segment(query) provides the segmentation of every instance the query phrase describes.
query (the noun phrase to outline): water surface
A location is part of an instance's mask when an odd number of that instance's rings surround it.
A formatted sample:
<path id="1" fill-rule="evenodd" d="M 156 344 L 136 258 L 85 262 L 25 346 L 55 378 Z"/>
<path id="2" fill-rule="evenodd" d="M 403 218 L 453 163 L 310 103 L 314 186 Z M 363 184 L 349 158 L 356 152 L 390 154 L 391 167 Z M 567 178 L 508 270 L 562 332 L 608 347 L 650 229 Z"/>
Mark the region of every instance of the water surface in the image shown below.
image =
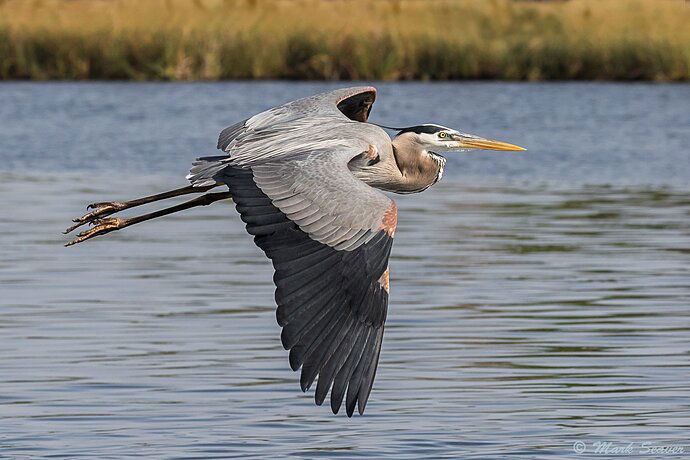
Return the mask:
<path id="1" fill-rule="evenodd" d="M 313 405 L 313 391 L 303 395 L 281 346 L 274 311 L 270 264 L 252 243 L 230 202 L 192 210 L 66 249 L 61 229 L 91 201 L 138 196 L 180 186 L 192 157 L 213 152 L 217 132 L 225 125 L 276 103 L 333 86 L 319 83 L 135 84 L 48 84 L 0 84 L 0 291 L 0 456 L 123 457 L 137 455 L 171 458 L 251 456 L 354 457 L 542 458 L 574 456 L 572 443 L 606 441 L 688 446 L 690 371 L 690 167 L 687 114 L 690 86 L 591 84 L 381 84 L 372 119 L 383 123 L 408 124 L 431 121 L 528 146 L 527 154 L 479 153 L 451 157 L 443 182 L 421 195 L 397 197 L 400 218 L 391 264 L 391 302 L 378 374 L 365 416 L 349 419 Z"/>

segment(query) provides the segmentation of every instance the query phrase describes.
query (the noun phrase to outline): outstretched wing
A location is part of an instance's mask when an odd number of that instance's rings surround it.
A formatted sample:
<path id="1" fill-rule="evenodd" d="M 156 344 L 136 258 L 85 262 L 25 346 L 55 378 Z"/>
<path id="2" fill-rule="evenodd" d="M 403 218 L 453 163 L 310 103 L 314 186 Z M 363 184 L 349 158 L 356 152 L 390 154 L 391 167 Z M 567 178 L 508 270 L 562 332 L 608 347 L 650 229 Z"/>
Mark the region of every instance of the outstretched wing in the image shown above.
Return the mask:
<path id="1" fill-rule="evenodd" d="M 290 215 L 281 211 L 270 197 L 260 189 L 251 170 L 229 167 L 224 170 L 220 179 L 230 188 L 234 200 L 249 233 L 255 236 L 255 242 L 272 261 L 275 269 L 274 280 L 276 287 L 277 321 L 283 328 L 281 338 L 283 346 L 290 351 L 289 359 L 291 368 L 297 370 L 302 367 L 300 383 L 303 391 L 309 389 L 318 374 L 318 382 L 315 397 L 317 405 L 323 403 L 331 386 L 331 409 L 337 413 L 345 396 L 347 416 L 353 415 L 355 406 L 363 413 L 374 381 L 383 334 L 388 302 L 388 263 L 396 221 L 396 209 L 393 201 L 388 209 L 376 209 L 380 222 L 379 228 L 353 229 L 353 233 L 365 235 L 355 248 L 337 249 L 338 243 L 345 240 L 347 236 L 325 243 L 317 241 L 297 225 Z"/>
<path id="2" fill-rule="evenodd" d="M 332 411 L 337 413 L 345 397 L 347 415 L 352 416 L 356 405 L 363 414 L 374 380 L 382 341 L 388 302 L 388 262 L 397 221 L 397 207 L 392 200 L 354 177 L 348 168 L 348 162 L 360 154 L 374 155 L 377 151 L 390 148 L 390 138 L 374 126 L 354 121 L 343 115 L 337 107 L 343 103 L 364 120 L 371 106 L 357 102 L 367 99 L 354 90 L 342 90 L 356 99 L 352 102 L 341 96 L 315 96 L 310 104 L 301 100 L 288 105 L 292 114 L 256 129 L 227 137 L 228 162 L 213 179 L 227 184 L 249 233 L 255 236 L 255 242 L 272 261 L 275 269 L 277 320 L 283 328 L 281 337 L 284 347 L 290 350 L 290 364 L 293 370 L 302 369 L 300 382 L 303 392 L 309 388 L 318 376 L 315 400 L 321 405 L 330 390 Z M 328 99 L 330 106 L 317 102 Z"/>

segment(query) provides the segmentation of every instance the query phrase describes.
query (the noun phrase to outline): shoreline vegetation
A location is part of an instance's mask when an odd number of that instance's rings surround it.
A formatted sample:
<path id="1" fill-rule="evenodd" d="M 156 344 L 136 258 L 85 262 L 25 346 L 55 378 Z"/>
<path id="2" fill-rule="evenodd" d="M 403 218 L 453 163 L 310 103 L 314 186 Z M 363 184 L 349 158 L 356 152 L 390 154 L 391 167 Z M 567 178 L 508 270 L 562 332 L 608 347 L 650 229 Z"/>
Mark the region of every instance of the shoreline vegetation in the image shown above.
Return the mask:
<path id="1" fill-rule="evenodd" d="M 139 80 L 296 79 L 331 80 L 447 80 L 470 79 L 529 80 L 609 80 L 690 81 L 690 4 L 682 0 L 578 0 L 556 1 L 475 0 L 0 0 L 0 79 Z"/>

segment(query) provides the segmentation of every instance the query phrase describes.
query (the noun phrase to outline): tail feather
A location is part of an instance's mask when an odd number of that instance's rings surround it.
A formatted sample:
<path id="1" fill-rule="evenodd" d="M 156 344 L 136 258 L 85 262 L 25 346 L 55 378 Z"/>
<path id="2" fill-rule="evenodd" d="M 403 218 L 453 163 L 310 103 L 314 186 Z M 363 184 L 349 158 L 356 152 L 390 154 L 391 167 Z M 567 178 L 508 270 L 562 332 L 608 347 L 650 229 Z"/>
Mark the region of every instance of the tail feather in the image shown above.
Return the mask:
<path id="1" fill-rule="evenodd" d="M 191 183 L 193 186 L 198 187 L 212 185 L 217 182 L 215 176 L 226 167 L 228 166 L 227 161 L 229 157 L 225 154 L 220 156 L 214 156 L 197 158 L 193 163 L 189 173 L 186 177 Z"/>

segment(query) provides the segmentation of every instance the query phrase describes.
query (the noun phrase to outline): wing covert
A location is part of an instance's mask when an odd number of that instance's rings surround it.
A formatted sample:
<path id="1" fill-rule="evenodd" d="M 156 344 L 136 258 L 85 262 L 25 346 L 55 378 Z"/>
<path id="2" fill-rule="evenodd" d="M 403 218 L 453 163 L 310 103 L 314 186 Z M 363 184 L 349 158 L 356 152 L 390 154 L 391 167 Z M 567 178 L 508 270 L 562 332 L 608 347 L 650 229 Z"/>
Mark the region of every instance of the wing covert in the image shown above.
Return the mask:
<path id="1" fill-rule="evenodd" d="M 287 161 L 257 165 L 252 168 L 254 182 L 271 199 L 272 203 L 314 240 L 335 248 L 350 251 L 365 243 L 386 226 L 384 222 L 385 217 L 395 206 L 394 201 L 356 178 L 346 166 L 351 159 L 367 149 L 365 147 L 347 149 L 343 148 L 339 151 L 319 150 L 295 156 L 291 161 Z"/>

